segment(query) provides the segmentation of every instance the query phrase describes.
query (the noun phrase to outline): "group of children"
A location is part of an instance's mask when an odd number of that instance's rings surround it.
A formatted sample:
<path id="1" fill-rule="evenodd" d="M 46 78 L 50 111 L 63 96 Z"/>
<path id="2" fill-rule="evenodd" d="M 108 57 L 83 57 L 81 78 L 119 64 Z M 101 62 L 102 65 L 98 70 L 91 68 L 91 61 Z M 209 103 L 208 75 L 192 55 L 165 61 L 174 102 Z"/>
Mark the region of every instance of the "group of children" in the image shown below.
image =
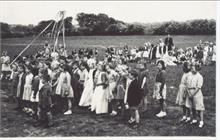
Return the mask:
<path id="1" fill-rule="evenodd" d="M 200 121 L 199 122 L 199 127 L 202 128 L 204 124 L 203 115 L 203 113 L 205 109 L 203 99 L 203 95 L 201 90 L 203 83 L 203 78 L 199 71 L 201 68 L 201 64 L 197 62 L 191 62 L 193 63 L 185 62 L 183 65 L 183 69 L 184 73 L 182 77 L 181 82 L 179 86 L 179 90 L 177 96 L 176 103 L 180 105 L 182 107 L 183 111 L 183 116 L 181 120 L 181 122 L 190 122 L 190 124 L 197 124 L 198 122 L 197 120 L 199 116 Z M 191 112 L 192 114 L 192 119 L 191 116 Z"/>
<path id="2" fill-rule="evenodd" d="M 129 67 L 127 63 L 123 59 L 119 58 L 113 61 L 108 59 L 100 62 L 97 58 L 97 53 L 88 53 L 88 55 L 81 54 L 77 54 L 78 58 L 75 60 L 73 56 L 66 56 L 61 53 L 51 52 L 47 49 L 46 53 L 38 54 L 33 58 L 21 58 L 11 65 L 11 73 L 10 77 L 11 81 L 11 93 L 16 97 L 18 106 L 16 109 L 24 112 L 33 117 L 37 120 L 35 126 L 43 125 L 44 127 L 48 127 L 51 125 L 52 115 L 59 113 L 64 113 L 65 115 L 69 115 L 73 113 L 73 107 L 77 106 L 86 108 L 97 114 L 103 114 L 108 113 L 112 116 L 120 115 L 123 117 L 125 110 L 129 110 L 130 118 L 129 116 L 128 123 L 133 127 L 138 127 L 140 122 L 140 111 L 146 111 L 147 100 L 147 96 L 149 92 L 149 75 L 146 62 L 137 64 L 138 68 Z M 203 127 L 203 110 L 204 112 L 203 96 L 201 90 L 203 82 L 203 78 L 199 72 L 200 63 L 192 62 L 191 63 L 187 61 L 183 65 L 184 74 L 180 84 L 176 102 L 183 108 L 183 117 L 181 121 L 189 122 L 192 124 L 197 124 L 197 117 L 198 111 L 200 118 L 199 127 Z M 161 118 L 166 116 L 166 94 L 167 90 L 166 83 L 166 62 L 159 58 L 156 63 L 158 70 L 158 72 L 155 78 L 155 84 L 153 94 L 153 98 L 159 100 L 160 106 L 160 112 L 156 116 Z M 192 119 L 190 117 L 192 111 Z"/>

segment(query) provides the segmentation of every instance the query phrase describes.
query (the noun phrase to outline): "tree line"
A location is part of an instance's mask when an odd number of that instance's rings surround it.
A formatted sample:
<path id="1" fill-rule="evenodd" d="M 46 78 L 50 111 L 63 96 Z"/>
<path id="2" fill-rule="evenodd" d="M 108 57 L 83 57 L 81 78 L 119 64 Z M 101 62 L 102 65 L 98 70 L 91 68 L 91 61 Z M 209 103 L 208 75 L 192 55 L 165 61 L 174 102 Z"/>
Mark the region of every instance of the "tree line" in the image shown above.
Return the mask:
<path id="1" fill-rule="evenodd" d="M 128 23 L 112 18 L 105 14 L 94 14 L 80 13 L 76 15 L 76 20 L 78 23 L 78 25 L 73 25 L 72 23 L 73 17 L 67 17 L 64 19 L 65 29 L 65 35 L 68 36 L 91 35 L 162 35 L 166 34 L 179 35 L 216 35 L 216 21 L 213 19 L 209 20 L 205 19 L 199 19 L 191 20 L 183 22 L 172 21 L 157 23 L 141 24 L 143 23 Z M 0 22 L 0 26 L 1 36 L 3 38 L 17 37 L 34 36 L 40 33 L 49 23 L 53 22 L 49 28 L 45 31 L 44 35 L 49 35 L 53 29 L 54 23 L 55 25 L 55 20 L 44 20 L 35 25 L 10 25 L 6 23 Z M 57 23 L 60 24 L 60 22 Z"/>

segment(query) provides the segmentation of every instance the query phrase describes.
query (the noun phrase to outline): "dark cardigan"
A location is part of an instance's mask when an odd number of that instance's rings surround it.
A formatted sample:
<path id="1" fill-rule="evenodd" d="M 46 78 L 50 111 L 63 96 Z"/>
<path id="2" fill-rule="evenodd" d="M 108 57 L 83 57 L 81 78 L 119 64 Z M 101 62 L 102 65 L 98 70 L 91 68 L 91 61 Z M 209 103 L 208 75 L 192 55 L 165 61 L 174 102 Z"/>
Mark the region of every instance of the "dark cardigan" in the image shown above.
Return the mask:
<path id="1" fill-rule="evenodd" d="M 142 95 L 140 94 L 142 93 L 139 86 L 138 81 L 136 78 L 135 80 L 133 80 L 129 86 L 127 96 L 127 101 L 129 106 L 138 106 L 140 103 Z"/>

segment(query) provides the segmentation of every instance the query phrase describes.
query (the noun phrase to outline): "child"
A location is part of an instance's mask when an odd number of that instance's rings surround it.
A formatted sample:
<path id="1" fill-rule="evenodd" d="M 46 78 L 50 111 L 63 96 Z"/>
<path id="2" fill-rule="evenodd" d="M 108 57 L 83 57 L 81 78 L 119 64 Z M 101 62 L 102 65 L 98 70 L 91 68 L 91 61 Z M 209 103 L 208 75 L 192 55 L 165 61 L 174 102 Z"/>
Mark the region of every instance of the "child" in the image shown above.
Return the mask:
<path id="1" fill-rule="evenodd" d="M 182 68 L 184 73 L 183 74 L 180 85 L 179 84 L 179 89 L 176 100 L 176 104 L 180 105 L 182 107 L 183 111 L 183 116 L 181 120 L 180 121 L 182 122 L 187 120 L 186 113 L 187 113 L 186 110 L 186 105 L 185 107 L 186 102 L 187 82 L 187 78 L 189 74 L 190 70 L 190 63 L 188 62 L 184 62 L 183 66 Z"/>
<path id="2" fill-rule="evenodd" d="M 91 101 L 94 87 L 94 85 L 93 80 L 94 82 L 93 76 L 95 71 L 94 66 L 95 68 L 95 63 L 90 63 L 89 66 L 90 69 L 88 74 L 86 78 L 85 79 L 85 84 L 84 82 L 85 87 L 82 93 L 82 95 L 80 99 L 79 106 L 88 107 L 91 105 Z"/>
<path id="3" fill-rule="evenodd" d="M 76 103 L 78 106 L 83 90 L 84 90 L 84 86 L 85 78 L 87 77 L 88 73 L 88 72 L 86 68 L 86 64 L 85 62 L 81 62 L 79 65 L 79 69 L 78 67 L 74 72 L 74 74 L 78 75 L 79 77 L 79 90 L 76 95 L 75 98 Z"/>
<path id="4" fill-rule="evenodd" d="M 39 69 L 38 75 L 35 76 L 33 80 L 32 89 L 31 101 L 32 103 L 32 108 L 33 112 L 32 110 L 32 115 L 37 115 L 37 108 L 39 100 L 39 92 L 43 85 L 42 80 L 44 74 L 45 76 L 46 70 L 47 69 Z"/>
<path id="5" fill-rule="evenodd" d="M 140 121 L 140 117 L 138 109 L 139 109 L 139 105 L 141 101 L 142 95 L 142 93 L 139 86 L 138 81 L 138 73 L 135 69 L 131 70 L 129 76 L 132 81 L 131 82 L 128 88 L 127 97 L 127 104 L 129 107 L 130 112 L 131 116 L 129 122 L 128 120 L 129 124 L 131 124 L 136 123 L 132 126 L 135 128 L 139 126 Z"/>
<path id="6" fill-rule="evenodd" d="M 117 72 L 115 71 L 112 63 L 108 64 L 110 65 L 106 65 L 106 70 L 108 74 L 109 86 L 109 95 L 110 95 L 109 99 L 113 101 L 111 101 L 112 103 L 112 111 L 110 115 L 112 116 L 116 116 L 117 114 L 117 103 L 116 99 L 117 91 L 116 92 L 117 83 L 119 76 Z"/>
<path id="7" fill-rule="evenodd" d="M 91 111 L 95 111 L 97 115 L 98 114 L 108 113 L 108 98 L 109 94 L 108 83 L 107 75 L 104 70 L 105 68 L 103 62 L 99 62 L 98 67 L 98 69 L 95 76 L 94 87 L 94 91 L 91 103 Z"/>
<path id="8" fill-rule="evenodd" d="M 197 119 L 197 112 L 199 113 L 200 117 L 199 127 L 202 128 L 204 124 L 203 117 L 203 112 L 205 109 L 203 99 L 203 95 L 201 90 L 203 83 L 203 79 L 202 75 L 198 72 L 200 69 L 201 65 L 198 63 L 192 63 L 191 66 L 191 71 L 188 76 L 187 85 L 187 93 L 186 103 L 186 107 L 190 109 L 191 107 L 192 111 L 193 119 L 191 122 L 191 124 L 196 124 L 197 122 L 196 117 Z"/>
<path id="9" fill-rule="evenodd" d="M 11 84 L 11 93 L 10 91 L 11 95 L 10 96 L 14 103 L 14 101 L 15 101 L 17 89 L 18 81 L 19 76 L 17 75 L 19 75 L 18 68 L 17 64 L 15 63 L 11 65 L 11 67 L 12 71 L 10 76 Z"/>
<path id="10" fill-rule="evenodd" d="M 61 102 L 61 104 L 60 104 L 62 108 L 60 109 L 64 109 L 66 108 L 62 107 L 65 103 L 66 98 L 67 99 L 68 105 L 68 110 L 63 114 L 67 115 L 72 114 L 72 99 L 74 95 L 73 90 L 71 84 L 71 76 L 68 71 L 68 66 L 65 64 L 60 67 L 61 72 L 56 84 L 57 84 L 57 85 L 56 89 L 55 94 L 59 95 L 61 97 L 60 99 L 65 102 Z"/>
<path id="11" fill-rule="evenodd" d="M 165 107 L 166 91 L 166 81 L 165 72 L 166 74 L 165 69 L 166 69 L 165 65 L 165 62 L 162 60 L 158 60 L 157 65 L 159 71 L 158 72 L 156 76 L 156 80 L 154 89 L 153 98 L 157 99 L 158 101 L 159 99 L 160 105 L 160 112 L 157 114 L 155 115 L 158 117 L 165 117 L 166 115 Z"/>
<path id="12" fill-rule="evenodd" d="M 24 105 L 25 105 L 23 110 L 26 114 L 27 113 L 31 112 L 31 102 L 30 102 L 32 90 L 32 86 L 33 74 L 31 72 L 31 68 L 33 68 L 29 65 L 27 66 L 26 67 L 26 74 L 24 88 L 23 95 Z"/>
<path id="13" fill-rule="evenodd" d="M 17 76 L 19 76 L 17 90 L 17 94 L 16 98 L 17 96 L 17 100 L 18 106 L 14 109 L 18 110 L 22 110 L 24 106 L 23 100 L 22 100 L 24 88 L 26 74 L 25 73 L 25 69 L 24 65 L 19 65 L 18 68 L 19 75 Z"/>
<path id="14" fill-rule="evenodd" d="M 50 77 L 49 75 L 44 75 L 42 81 L 43 85 L 39 92 L 39 96 L 38 113 L 38 122 L 34 125 L 37 126 L 42 125 L 44 127 L 49 127 L 51 126 L 52 116 L 51 112 L 50 109 L 51 111 L 52 99 L 51 101 L 52 88 L 50 84 L 49 85 Z"/>
<path id="15" fill-rule="evenodd" d="M 137 66 L 139 69 L 138 79 L 140 88 L 141 88 L 142 93 L 143 91 L 143 96 L 141 101 L 140 110 L 141 112 L 145 112 L 147 109 L 147 95 L 149 91 L 148 88 L 149 74 L 148 70 L 146 66 L 146 64 L 141 63 L 138 65 Z"/>

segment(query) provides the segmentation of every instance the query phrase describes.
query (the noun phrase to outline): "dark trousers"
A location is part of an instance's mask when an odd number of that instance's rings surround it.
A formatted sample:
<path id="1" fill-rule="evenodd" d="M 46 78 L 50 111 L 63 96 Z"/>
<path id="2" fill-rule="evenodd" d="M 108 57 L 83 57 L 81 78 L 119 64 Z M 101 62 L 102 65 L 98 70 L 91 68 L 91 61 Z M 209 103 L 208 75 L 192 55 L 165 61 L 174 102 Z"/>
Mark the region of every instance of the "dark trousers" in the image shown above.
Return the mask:
<path id="1" fill-rule="evenodd" d="M 52 115 L 50 111 L 50 108 L 49 107 L 47 108 L 38 107 L 38 114 L 37 112 L 38 116 L 38 122 L 42 123 L 44 126 L 49 126 L 52 122 Z"/>

